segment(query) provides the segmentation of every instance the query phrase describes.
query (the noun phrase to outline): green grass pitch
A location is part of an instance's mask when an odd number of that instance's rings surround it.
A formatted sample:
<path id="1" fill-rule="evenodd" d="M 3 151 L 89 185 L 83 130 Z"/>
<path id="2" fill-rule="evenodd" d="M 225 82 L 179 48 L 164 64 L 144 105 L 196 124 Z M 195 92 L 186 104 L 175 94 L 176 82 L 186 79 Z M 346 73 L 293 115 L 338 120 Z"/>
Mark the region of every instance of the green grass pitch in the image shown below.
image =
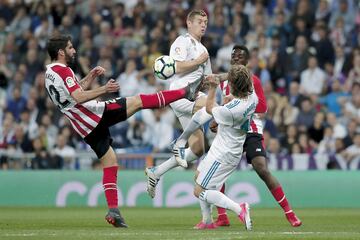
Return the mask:
<path id="1" fill-rule="evenodd" d="M 200 220 L 200 210 L 195 208 L 161 209 L 149 208 L 125 208 L 121 210 L 130 228 L 122 229 L 115 228 L 105 222 L 104 217 L 106 208 L 1 208 L 0 210 L 0 239 L 95 239 L 154 239 L 159 240 L 168 239 L 205 240 L 210 239 L 214 240 L 247 239 L 360 239 L 360 209 L 296 209 L 299 216 L 303 221 L 303 226 L 296 228 L 292 228 L 285 219 L 280 208 L 268 209 L 252 208 L 253 231 L 247 232 L 234 215 L 229 213 L 232 225 L 214 230 L 195 230 L 191 228 Z"/>

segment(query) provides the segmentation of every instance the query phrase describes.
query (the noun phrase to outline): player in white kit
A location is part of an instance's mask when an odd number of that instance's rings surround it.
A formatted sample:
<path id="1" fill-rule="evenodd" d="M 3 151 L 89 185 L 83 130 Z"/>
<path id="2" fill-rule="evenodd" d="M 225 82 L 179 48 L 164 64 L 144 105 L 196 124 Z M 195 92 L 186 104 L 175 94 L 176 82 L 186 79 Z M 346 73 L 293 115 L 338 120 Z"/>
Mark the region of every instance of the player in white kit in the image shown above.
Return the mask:
<path id="1" fill-rule="evenodd" d="M 187 17 L 187 23 L 188 33 L 177 38 L 171 46 L 170 51 L 170 55 L 176 62 L 176 73 L 171 79 L 170 89 L 175 89 L 180 88 L 189 84 L 200 85 L 205 75 L 212 74 L 210 59 L 206 48 L 200 42 L 201 38 L 205 33 L 207 26 L 208 19 L 206 13 L 202 10 L 192 10 Z M 183 158 L 190 162 L 195 160 L 202 156 L 204 152 L 204 136 L 202 130 L 196 130 L 191 136 L 188 141 L 189 145 L 187 149 L 183 148 L 181 152 L 174 152 L 174 156 L 165 162 L 158 166 L 153 168 L 147 168 L 145 172 L 148 178 L 147 190 L 151 197 L 155 197 L 155 187 L 161 175 L 170 169 L 178 165 L 177 159 L 175 156 L 181 154 Z M 199 92 L 197 99 L 193 102 L 184 99 L 174 102 L 170 105 L 175 113 L 184 129 L 191 120 L 193 114 L 199 110 L 199 114 L 209 116 L 204 107 L 206 102 L 206 94 Z"/>
<path id="2" fill-rule="evenodd" d="M 217 106 L 215 103 L 215 94 L 216 88 L 219 82 L 214 76 L 209 77 L 208 80 L 210 87 L 206 104 L 206 111 L 213 116 L 218 125 L 218 131 L 207 155 L 198 167 L 194 192 L 195 196 L 206 203 L 200 204 L 202 212 L 203 220 L 194 228 L 203 229 L 209 229 L 217 227 L 212 221 L 211 212 L 211 204 L 227 209 L 229 209 L 236 213 L 240 220 L 244 223 L 247 230 L 251 230 L 252 226 L 250 218 L 250 209 L 248 203 L 237 204 L 220 191 L 221 187 L 229 176 L 236 168 L 241 158 L 243 151 L 243 146 L 246 139 L 246 135 L 249 130 L 251 121 L 257 105 L 258 99 L 254 90 L 250 72 L 248 67 L 236 65 L 231 67 L 228 76 L 231 92 L 234 98 L 223 106 Z"/>
<path id="3" fill-rule="evenodd" d="M 70 36 L 56 36 L 49 39 L 47 45 L 47 49 L 52 63 L 46 66 L 45 81 L 45 87 L 52 101 L 67 118 L 70 122 L 73 128 L 94 151 L 102 163 L 103 169 L 103 185 L 109 211 L 105 218 L 109 223 L 116 227 L 127 227 L 118 209 L 117 178 L 118 165 L 115 153 L 111 146 L 112 140 L 109 130 L 109 127 L 119 122 L 123 121 L 141 109 L 150 109 L 163 107 L 174 101 L 184 98 L 191 100 L 195 99 L 195 88 L 194 84 L 190 84 L 183 88 L 175 90 L 163 91 L 153 94 L 144 94 L 123 98 L 117 98 L 106 101 L 99 101 L 95 99 L 106 93 L 118 92 L 120 86 L 115 80 L 111 79 L 103 86 L 93 89 L 88 89 L 94 80 L 105 72 L 105 69 L 99 66 L 92 69 L 88 75 L 79 81 L 72 70 L 68 65 L 74 63 L 76 51 L 73 47 Z"/>

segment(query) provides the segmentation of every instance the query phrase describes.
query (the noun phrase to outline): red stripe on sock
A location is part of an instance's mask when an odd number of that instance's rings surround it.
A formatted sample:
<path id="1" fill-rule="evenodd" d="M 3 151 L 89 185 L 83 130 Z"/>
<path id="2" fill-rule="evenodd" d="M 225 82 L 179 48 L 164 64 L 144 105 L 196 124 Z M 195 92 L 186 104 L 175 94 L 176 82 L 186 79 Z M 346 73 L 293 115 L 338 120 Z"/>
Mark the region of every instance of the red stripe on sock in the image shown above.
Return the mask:
<path id="1" fill-rule="evenodd" d="M 103 183 L 105 195 L 107 202 L 108 208 L 117 208 L 118 206 L 118 196 L 116 184 L 117 184 L 117 175 L 118 167 L 116 166 L 111 166 L 113 167 L 109 167 L 103 168 Z M 109 188 L 115 188 L 113 189 L 107 189 Z"/>
<path id="2" fill-rule="evenodd" d="M 287 212 L 291 210 L 292 210 L 284 193 L 281 186 L 279 184 L 279 186 L 272 190 L 271 191 L 271 192 L 275 199 L 283 209 L 286 213 Z"/>

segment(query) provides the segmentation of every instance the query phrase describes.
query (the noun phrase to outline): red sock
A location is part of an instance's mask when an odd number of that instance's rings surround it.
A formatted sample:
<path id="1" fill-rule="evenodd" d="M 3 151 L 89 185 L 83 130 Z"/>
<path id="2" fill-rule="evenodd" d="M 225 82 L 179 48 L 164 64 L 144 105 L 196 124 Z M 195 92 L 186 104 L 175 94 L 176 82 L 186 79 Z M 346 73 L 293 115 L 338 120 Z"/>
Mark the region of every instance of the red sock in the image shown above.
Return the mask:
<path id="1" fill-rule="evenodd" d="M 186 93 L 186 92 L 184 88 L 182 89 L 175 90 L 161 91 L 160 92 L 153 94 L 140 94 L 141 102 L 142 100 L 143 109 L 161 108 L 171 103 L 184 97 Z"/>
<path id="2" fill-rule="evenodd" d="M 108 208 L 118 208 L 118 202 L 117 183 L 117 176 L 118 166 L 111 166 L 113 167 L 109 167 L 103 168 L 103 186 L 108 206 Z"/>
<path id="3" fill-rule="evenodd" d="M 226 214 L 226 209 L 225 208 L 217 207 L 218 216 Z M 225 193 L 225 183 L 224 183 L 220 190 L 220 192 Z"/>
<path id="4" fill-rule="evenodd" d="M 291 208 L 283 191 L 281 185 L 277 186 L 279 187 L 274 188 L 271 192 L 275 199 L 283 209 L 285 213 L 289 212 L 291 209 Z"/>

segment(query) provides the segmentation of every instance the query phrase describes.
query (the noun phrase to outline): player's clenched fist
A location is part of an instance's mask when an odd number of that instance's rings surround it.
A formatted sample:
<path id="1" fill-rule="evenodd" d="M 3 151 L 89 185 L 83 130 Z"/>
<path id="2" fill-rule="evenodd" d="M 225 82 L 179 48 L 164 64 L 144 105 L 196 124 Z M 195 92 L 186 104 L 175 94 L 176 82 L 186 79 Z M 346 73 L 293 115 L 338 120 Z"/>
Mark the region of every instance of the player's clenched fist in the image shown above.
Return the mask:
<path id="1" fill-rule="evenodd" d="M 104 68 L 100 66 L 97 66 L 90 71 L 90 75 L 93 77 L 97 77 L 105 73 L 105 69 Z"/>

